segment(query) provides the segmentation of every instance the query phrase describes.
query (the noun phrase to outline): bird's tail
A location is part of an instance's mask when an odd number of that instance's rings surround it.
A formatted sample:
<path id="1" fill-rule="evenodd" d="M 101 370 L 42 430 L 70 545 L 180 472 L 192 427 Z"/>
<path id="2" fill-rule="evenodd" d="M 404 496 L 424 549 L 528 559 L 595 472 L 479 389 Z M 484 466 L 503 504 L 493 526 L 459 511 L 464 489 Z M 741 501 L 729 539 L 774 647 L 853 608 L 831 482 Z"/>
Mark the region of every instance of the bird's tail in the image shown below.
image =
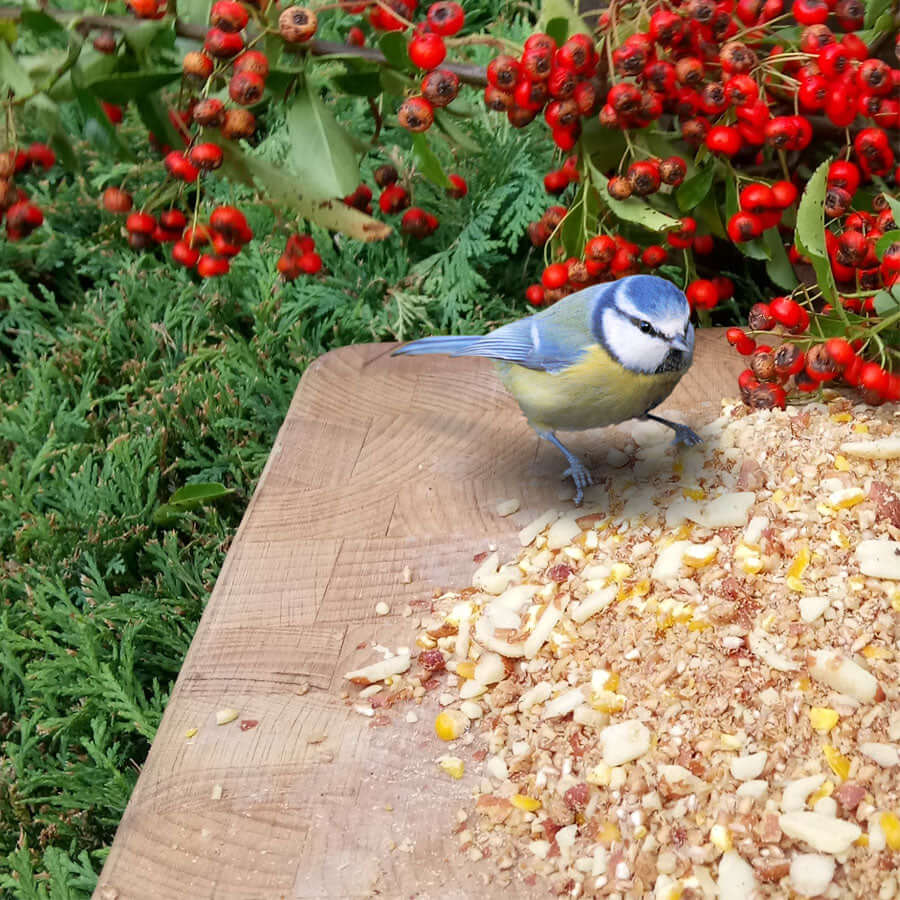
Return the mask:
<path id="1" fill-rule="evenodd" d="M 465 355 L 470 349 L 474 347 L 481 338 L 477 336 L 433 336 L 410 342 L 394 350 L 391 355 L 410 355 L 443 354 L 458 356 Z"/>

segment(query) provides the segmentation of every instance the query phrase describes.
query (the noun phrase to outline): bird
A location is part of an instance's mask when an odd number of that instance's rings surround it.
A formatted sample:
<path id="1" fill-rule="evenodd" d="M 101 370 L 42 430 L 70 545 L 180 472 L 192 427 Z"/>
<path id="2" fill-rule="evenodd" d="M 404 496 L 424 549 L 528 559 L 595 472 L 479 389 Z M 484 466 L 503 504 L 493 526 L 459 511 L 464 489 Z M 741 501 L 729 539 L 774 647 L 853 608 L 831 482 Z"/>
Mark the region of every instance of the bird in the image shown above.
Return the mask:
<path id="1" fill-rule="evenodd" d="M 574 504 L 581 505 L 585 488 L 593 482 L 586 465 L 557 438 L 556 431 L 577 431 L 612 425 L 632 419 L 653 420 L 675 430 L 674 444 L 694 445 L 702 439 L 687 426 L 651 413 L 671 392 L 693 362 L 694 333 L 687 296 L 668 280 L 653 275 L 633 275 L 573 292 L 546 309 L 497 328 L 482 336 L 431 336 L 396 347 L 391 356 L 437 354 L 493 358 L 500 379 L 540 438 L 560 449 L 568 465 L 561 477 L 571 477 L 575 486 Z"/>

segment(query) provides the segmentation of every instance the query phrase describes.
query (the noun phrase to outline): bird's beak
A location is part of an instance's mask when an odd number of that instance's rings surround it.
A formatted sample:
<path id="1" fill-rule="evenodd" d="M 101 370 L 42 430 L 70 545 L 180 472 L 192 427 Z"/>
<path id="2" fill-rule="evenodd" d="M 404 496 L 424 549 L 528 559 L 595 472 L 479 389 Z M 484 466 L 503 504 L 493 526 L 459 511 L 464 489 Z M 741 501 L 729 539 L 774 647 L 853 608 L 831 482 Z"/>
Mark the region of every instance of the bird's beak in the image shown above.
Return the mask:
<path id="1" fill-rule="evenodd" d="M 684 338 L 679 336 L 677 336 L 670 341 L 671 346 L 675 349 L 686 353 L 690 349 Z"/>

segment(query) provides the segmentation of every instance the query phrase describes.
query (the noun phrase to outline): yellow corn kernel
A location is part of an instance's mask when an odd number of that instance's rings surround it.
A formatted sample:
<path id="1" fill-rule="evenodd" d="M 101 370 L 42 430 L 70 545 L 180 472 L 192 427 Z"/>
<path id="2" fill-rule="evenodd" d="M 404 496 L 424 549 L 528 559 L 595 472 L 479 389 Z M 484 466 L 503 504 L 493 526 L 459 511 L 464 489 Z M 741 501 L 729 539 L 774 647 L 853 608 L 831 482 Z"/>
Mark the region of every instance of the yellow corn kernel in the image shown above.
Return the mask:
<path id="1" fill-rule="evenodd" d="M 813 729 L 822 734 L 829 732 L 837 723 L 839 719 L 839 714 L 832 708 L 814 707 L 809 710 L 810 723 Z"/>
<path id="2" fill-rule="evenodd" d="M 440 768 L 454 779 L 459 779 L 463 776 L 465 767 L 463 760 L 457 757 L 445 756 L 438 759 L 438 764 Z"/>
<path id="3" fill-rule="evenodd" d="M 434 649 L 437 645 L 437 641 L 424 634 L 420 634 L 415 639 L 416 645 L 423 649 Z"/>
<path id="4" fill-rule="evenodd" d="M 604 690 L 614 692 L 618 689 L 620 682 L 620 677 L 618 672 L 611 672 L 608 676 L 603 686 Z"/>
<path id="5" fill-rule="evenodd" d="M 848 509 L 862 502 L 866 499 L 866 494 L 860 487 L 854 487 L 836 491 L 830 494 L 828 500 L 828 505 L 835 509 Z"/>
<path id="6" fill-rule="evenodd" d="M 510 799 L 511 804 L 517 808 L 529 812 L 533 812 L 541 808 L 542 805 L 540 800 L 521 794 L 515 794 Z"/>
<path id="7" fill-rule="evenodd" d="M 771 498 L 772 502 L 780 506 L 782 505 L 785 497 L 785 493 L 783 489 L 779 488 L 774 491 Z"/>
<path id="8" fill-rule="evenodd" d="M 886 841 L 891 850 L 900 851 L 900 820 L 893 812 L 885 812 L 880 817 L 879 822 L 884 833 Z"/>
<path id="9" fill-rule="evenodd" d="M 823 753 L 832 771 L 843 781 L 848 777 L 851 765 L 851 760 L 847 757 L 843 756 L 834 746 L 825 744 L 823 748 Z"/>
<path id="10" fill-rule="evenodd" d="M 730 832 L 726 826 L 719 824 L 715 824 L 710 830 L 710 842 L 723 853 L 733 848 L 733 843 L 731 837 Z"/>
<path id="11" fill-rule="evenodd" d="M 804 584 L 800 578 L 793 576 L 788 576 L 786 579 L 786 586 L 791 590 L 800 593 L 804 593 Z"/>
<path id="12" fill-rule="evenodd" d="M 453 710 L 446 710 L 438 714 L 435 720 L 434 725 L 435 733 L 441 740 L 450 741 L 457 739 L 466 731 L 470 720 L 459 710 Z"/>
<path id="13" fill-rule="evenodd" d="M 746 574 L 753 575 L 758 574 L 763 570 L 764 566 L 762 559 L 758 556 L 750 556 L 742 562 L 741 567 Z"/>
<path id="14" fill-rule="evenodd" d="M 615 563 L 611 568 L 611 572 L 610 576 L 612 580 L 619 584 L 627 578 L 631 577 L 634 571 L 632 566 L 626 563 L 620 563 Z"/>
<path id="15" fill-rule="evenodd" d="M 836 454 L 834 462 L 834 468 L 839 471 L 851 471 L 851 466 L 847 458 L 840 454 Z"/>
<path id="16" fill-rule="evenodd" d="M 738 736 L 727 733 L 722 733 L 720 736 L 720 746 L 726 750 L 739 750 L 742 745 L 742 741 Z"/>
<path id="17" fill-rule="evenodd" d="M 802 692 L 809 691 L 811 687 L 811 683 L 809 678 L 804 676 L 798 679 L 796 683 L 796 689 Z"/>
<path id="18" fill-rule="evenodd" d="M 808 566 L 810 559 L 810 553 L 807 545 L 803 545 L 794 558 L 787 572 L 787 577 L 793 577 L 800 578 L 803 574 Z"/>
<path id="19" fill-rule="evenodd" d="M 192 727 L 185 732 L 185 736 L 188 740 L 194 737 L 198 734 L 198 728 Z"/>
<path id="20" fill-rule="evenodd" d="M 592 694 L 591 701 L 591 706 L 599 712 L 612 713 L 621 711 L 624 707 L 626 703 L 626 698 L 622 695 L 611 692 L 612 691 L 603 690 Z"/>
<path id="21" fill-rule="evenodd" d="M 837 529 L 832 529 L 829 535 L 829 538 L 832 544 L 842 549 L 846 549 L 850 547 L 850 542 L 845 533 Z"/>
<path id="22" fill-rule="evenodd" d="M 617 823 L 613 821 L 605 821 L 598 830 L 596 838 L 599 843 L 609 846 L 621 840 L 621 832 Z"/>
<path id="23" fill-rule="evenodd" d="M 892 609 L 896 612 L 900 612 L 900 592 L 896 592 L 893 596 L 891 600 L 891 605 Z"/>
<path id="24" fill-rule="evenodd" d="M 853 431 L 857 433 L 869 433 L 869 428 L 867 424 L 863 423 L 858 423 L 853 426 Z"/>
<path id="25" fill-rule="evenodd" d="M 682 493 L 683 497 L 697 501 L 704 499 L 707 496 L 705 491 L 702 487 L 696 486 L 695 487 L 683 488 Z"/>
<path id="26" fill-rule="evenodd" d="M 471 679 L 474 677 L 475 667 L 475 662 L 468 660 L 464 660 L 457 663 L 456 668 L 456 674 L 465 679 Z"/>
<path id="27" fill-rule="evenodd" d="M 700 568 L 710 564 L 716 559 L 718 548 L 711 542 L 703 544 L 693 544 L 687 548 L 683 557 L 683 562 L 687 565 L 694 568 Z"/>
<path id="28" fill-rule="evenodd" d="M 679 475 L 683 473 L 684 467 L 683 463 L 680 459 L 676 458 L 673 462 L 673 472 Z"/>
<path id="29" fill-rule="evenodd" d="M 660 900 L 681 900 L 684 890 L 683 886 L 676 882 L 663 888 L 661 894 L 658 886 L 655 893 Z"/>
<path id="30" fill-rule="evenodd" d="M 863 648 L 861 652 L 864 657 L 868 659 L 887 659 L 891 658 L 891 653 L 887 648 L 870 644 Z"/>
<path id="31" fill-rule="evenodd" d="M 864 833 L 858 837 L 854 843 L 856 846 L 865 847 L 869 847 L 869 836 Z"/>
<path id="32" fill-rule="evenodd" d="M 822 798 L 831 796 L 833 794 L 835 786 L 831 780 L 827 780 L 812 794 L 811 794 L 807 801 L 810 808 L 814 808 L 816 803 Z"/>
<path id="33" fill-rule="evenodd" d="M 830 416 L 831 421 L 838 423 L 846 423 L 852 421 L 852 416 L 848 413 L 844 412 L 842 413 L 837 413 Z"/>
<path id="34" fill-rule="evenodd" d="M 696 632 L 706 630 L 713 627 L 710 622 L 699 620 L 692 620 L 688 625 L 688 630 Z"/>

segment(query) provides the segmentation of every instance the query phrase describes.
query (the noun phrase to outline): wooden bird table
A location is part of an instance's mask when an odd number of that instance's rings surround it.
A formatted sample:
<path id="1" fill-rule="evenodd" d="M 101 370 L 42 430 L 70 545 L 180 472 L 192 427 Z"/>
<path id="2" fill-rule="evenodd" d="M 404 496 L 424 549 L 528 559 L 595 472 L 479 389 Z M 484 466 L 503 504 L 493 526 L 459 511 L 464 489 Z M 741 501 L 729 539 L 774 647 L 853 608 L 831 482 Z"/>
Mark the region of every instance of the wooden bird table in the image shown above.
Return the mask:
<path id="1" fill-rule="evenodd" d="M 468 586 L 476 554 L 495 544 L 504 558 L 518 549 L 517 530 L 559 500 L 563 460 L 555 448 L 538 439 L 494 376 L 489 360 L 389 356 L 390 345 L 357 345 L 327 353 L 306 370 L 213 591 L 100 878 L 96 896 L 107 900 L 232 898 L 491 897 L 501 892 L 489 884 L 490 859 L 474 865 L 456 850 L 455 815 L 471 794 L 476 767 L 454 782 L 434 762 L 448 748 L 433 735 L 434 699 L 415 709 L 419 722 L 407 723 L 405 709 L 390 710 L 391 724 L 382 726 L 356 712 L 343 673 L 381 658 L 373 646 L 411 646 L 421 614 L 402 616 L 404 608 L 430 598 L 435 589 Z M 722 395 L 734 395 L 742 360 L 727 347 L 721 330 L 699 331 L 695 364 L 661 411 L 680 411 L 685 422 L 696 426 L 717 416 Z M 614 430 L 562 435 L 600 476 Z M 502 519 L 494 509 L 499 498 L 521 498 L 519 513 Z M 217 726 L 216 713 L 229 707 L 239 711 L 236 721 Z M 388 616 L 374 613 L 380 600 L 391 606 Z"/>

